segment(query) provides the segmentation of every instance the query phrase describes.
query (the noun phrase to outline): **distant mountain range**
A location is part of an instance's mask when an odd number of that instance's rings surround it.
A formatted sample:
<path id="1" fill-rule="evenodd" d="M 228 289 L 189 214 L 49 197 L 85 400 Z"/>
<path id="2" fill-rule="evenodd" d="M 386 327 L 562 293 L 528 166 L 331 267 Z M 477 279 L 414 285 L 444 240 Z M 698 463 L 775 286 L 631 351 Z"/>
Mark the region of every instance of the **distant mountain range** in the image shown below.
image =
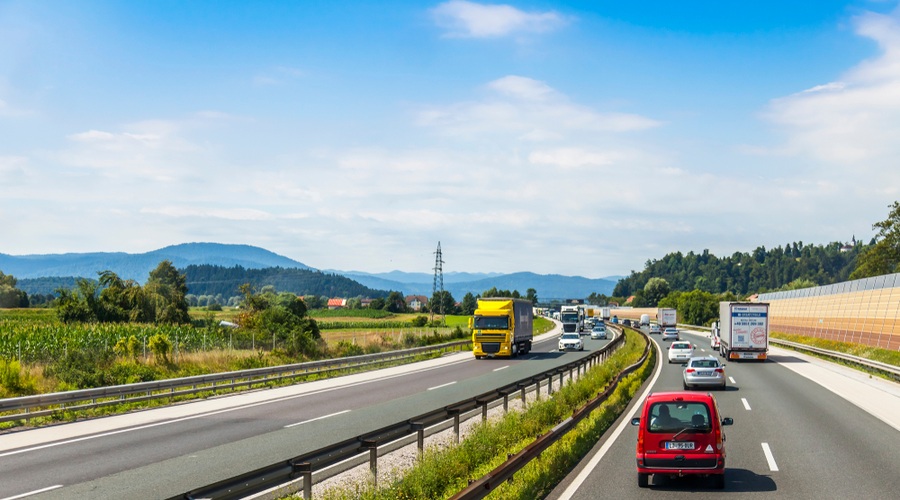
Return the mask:
<path id="1" fill-rule="evenodd" d="M 170 260 L 176 268 L 183 269 L 190 265 L 210 265 L 228 267 L 240 266 L 249 269 L 262 269 L 274 267 L 316 270 L 300 262 L 255 246 L 212 243 L 187 243 L 138 254 L 100 252 L 14 256 L 0 253 L 0 271 L 19 279 L 19 287 L 29 293 L 47 293 L 43 289 L 39 292 L 29 291 L 29 284 L 38 285 L 45 277 L 80 277 L 96 279 L 99 271 L 111 270 L 124 279 L 132 279 L 142 284 L 162 260 Z M 543 275 L 527 272 L 509 274 L 449 272 L 443 275 L 444 288 L 459 300 L 467 293 L 479 294 L 494 287 L 503 290 L 517 290 L 524 295 L 529 287 L 537 289 L 539 299 L 562 298 L 583 298 L 593 293 L 611 294 L 620 276 L 601 279 L 591 279 L 578 276 Z M 433 274 L 395 271 L 375 274 L 356 271 L 322 270 L 323 273 L 341 275 L 372 289 L 398 291 L 408 295 L 422 295 L 431 298 L 434 283 Z"/>

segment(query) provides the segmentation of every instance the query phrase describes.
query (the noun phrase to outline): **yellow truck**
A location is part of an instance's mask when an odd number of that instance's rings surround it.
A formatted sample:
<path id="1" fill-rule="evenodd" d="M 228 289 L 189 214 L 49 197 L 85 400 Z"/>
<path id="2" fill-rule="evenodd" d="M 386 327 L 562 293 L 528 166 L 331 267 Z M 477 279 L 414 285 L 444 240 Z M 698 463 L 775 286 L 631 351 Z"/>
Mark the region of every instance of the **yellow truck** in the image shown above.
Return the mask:
<path id="1" fill-rule="evenodd" d="M 533 332 L 533 303 L 528 300 L 508 298 L 482 298 L 477 300 L 477 307 L 473 316 L 469 321 L 469 326 L 472 332 L 473 352 L 477 360 L 486 357 L 512 357 L 530 352 L 532 346 Z"/>

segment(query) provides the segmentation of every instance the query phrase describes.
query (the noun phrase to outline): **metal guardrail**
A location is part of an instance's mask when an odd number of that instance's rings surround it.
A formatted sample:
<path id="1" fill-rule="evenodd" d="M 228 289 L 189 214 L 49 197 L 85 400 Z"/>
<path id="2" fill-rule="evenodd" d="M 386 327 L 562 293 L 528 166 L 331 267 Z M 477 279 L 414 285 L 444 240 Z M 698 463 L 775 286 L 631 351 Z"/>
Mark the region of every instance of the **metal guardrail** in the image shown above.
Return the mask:
<path id="1" fill-rule="evenodd" d="M 204 392 L 213 392 L 251 386 L 334 371 L 378 365 L 447 349 L 459 349 L 470 344 L 469 340 L 382 353 L 245 370 L 156 381 L 2 399 L 0 403 L 0 413 L 24 410 L 23 412 L 0 416 L 0 422 L 20 420 L 52 415 L 59 412 L 81 410 L 124 403 L 176 397 Z"/>
<path id="2" fill-rule="evenodd" d="M 379 446 L 413 435 L 417 436 L 419 452 L 423 451 L 424 434 L 427 428 L 452 419 L 457 437 L 461 415 L 480 408 L 483 420 L 491 404 L 502 399 L 505 409 L 510 395 L 519 392 L 524 400 L 527 389 L 533 385 L 538 392 L 543 382 L 557 376 L 561 379 L 566 372 L 581 371 L 604 361 L 617 349 L 624 344 L 625 336 L 619 333 L 609 344 L 585 357 L 481 394 L 476 396 L 335 444 L 234 477 L 222 480 L 173 497 L 169 500 L 184 499 L 207 499 L 228 500 L 241 498 L 283 486 L 301 478 L 304 498 L 311 498 L 312 474 L 367 453 L 373 477 L 377 477 L 377 455 Z M 280 490 L 283 495 L 288 491 Z"/>
<path id="3" fill-rule="evenodd" d="M 896 380 L 900 382 L 900 368 L 895 366 L 864 358 L 794 342 L 778 339 L 769 338 L 770 344 L 785 346 L 800 351 L 804 351 L 831 358 L 834 358 L 872 370 L 884 373 Z"/>
<path id="4" fill-rule="evenodd" d="M 769 343 L 786 347 L 796 350 L 808 352 L 824 357 L 836 359 L 873 371 L 883 373 L 895 380 L 900 381 L 900 369 L 896 366 L 848 354 L 816 347 L 805 344 L 779 339 L 775 339 L 770 336 Z M 712 330 L 708 327 L 693 325 L 682 325 L 692 329 L 705 330 Z"/>

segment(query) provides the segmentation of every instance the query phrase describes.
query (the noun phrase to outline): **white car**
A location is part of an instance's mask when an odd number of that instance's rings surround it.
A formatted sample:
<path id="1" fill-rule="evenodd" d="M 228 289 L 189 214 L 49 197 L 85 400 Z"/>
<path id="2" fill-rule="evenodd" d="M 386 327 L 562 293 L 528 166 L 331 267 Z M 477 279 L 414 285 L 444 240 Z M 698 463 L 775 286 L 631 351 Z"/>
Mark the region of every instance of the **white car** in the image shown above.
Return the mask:
<path id="1" fill-rule="evenodd" d="M 652 334 L 660 334 L 661 332 L 660 328 L 658 324 L 653 324 L 648 328 L 650 328 L 649 333 Z"/>
<path id="2" fill-rule="evenodd" d="M 558 351 L 575 350 L 583 351 L 584 347 L 584 343 L 579 334 L 574 332 L 570 333 L 564 333 L 560 336 L 558 346 Z"/>
<path id="3" fill-rule="evenodd" d="M 710 338 L 710 344 L 711 348 L 715 349 L 719 349 L 720 345 L 720 340 L 717 334 L 712 334 Z"/>
<path id="4" fill-rule="evenodd" d="M 662 336 L 662 340 L 680 340 L 679 333 L 677 329 L 672 327 L 668 327 L 664 329 Z"/>
<path id="5" fill-rule="evenodd" d="M 668 348 L 668 363 L 679 362 L 677 363 L 687 362 L 693 355 L 694 348 L 689 341 L 675 341 Z"/>

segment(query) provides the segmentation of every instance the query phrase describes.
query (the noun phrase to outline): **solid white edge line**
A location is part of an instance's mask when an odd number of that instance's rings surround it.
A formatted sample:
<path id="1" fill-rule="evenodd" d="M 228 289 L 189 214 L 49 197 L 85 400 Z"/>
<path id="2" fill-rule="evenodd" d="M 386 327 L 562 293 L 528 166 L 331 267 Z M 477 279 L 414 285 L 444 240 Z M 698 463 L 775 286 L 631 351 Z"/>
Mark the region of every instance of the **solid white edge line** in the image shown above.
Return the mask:
<path id="1" fill-rule="evenodd" d="M 504 369 L 509 368 L 509 365 L 505 365 L 507 366 L 500 367 L 493 370 L 493 372 L 496 372 Z"/>
<path id="2" fill-rule="evenodd" d="M 780 471 L 775 461 L 774 457 L 768 444 L 764 442 L 765 443 L 761 443 L 763 451 L 769 467 L 770 471 Z"/>
<path id="3" fill-rule="evenodd" d="M 562 500 L 567 500 L 571 498 L 593 471 L 613 444 L 619 437 L 626 427 L 631 425 L 631 418 L 626 417 L 613 432 L 610 437 L 591 459 L 587 464 L 563 492 L 559 498 Z M 652 390 L 662 370 L 662 362 L 657 363 L 656 372 L 645 390 L 639 397 L 638 401 L 642 402 Z M 657 352 L 657 359 L 660 359 L 661 352 L 657 344 L 653 341 L 653 345 Z"/>
<path id="4" fill-rule="evenodd" d="M 434 390 L 452 385 L 456 384 L 456 381 L 452 381 L 452 382 L 447 383 L 437 386 L 432 387 L 427 389 L 429 391 Z"/>
<path id="5" fill-rule="evenodd" d="M 292 424 L 286 425 L 283 427 L 289 428 L 311 422 L 324 419 L 335 416 L 350 412 L 350 410 L 344 410 L 339 412 L 338 412 L 318 417 L 303 421 Z"/>
<path id="6" fill-rule="evenodd" d="M 741 401 L 746 410 L 750 411 L 751 409 L 749 403 L 746 398 L 741 398 Z"/>
<path id="7" fill-rule="evenodd" d="M 17 495 L 0 499 L 1 500 L 14 500 L 19 499 L 38 494 L 56 489 L 63 487 L 63 485 L 56 485 L 52 486 Z"/>

